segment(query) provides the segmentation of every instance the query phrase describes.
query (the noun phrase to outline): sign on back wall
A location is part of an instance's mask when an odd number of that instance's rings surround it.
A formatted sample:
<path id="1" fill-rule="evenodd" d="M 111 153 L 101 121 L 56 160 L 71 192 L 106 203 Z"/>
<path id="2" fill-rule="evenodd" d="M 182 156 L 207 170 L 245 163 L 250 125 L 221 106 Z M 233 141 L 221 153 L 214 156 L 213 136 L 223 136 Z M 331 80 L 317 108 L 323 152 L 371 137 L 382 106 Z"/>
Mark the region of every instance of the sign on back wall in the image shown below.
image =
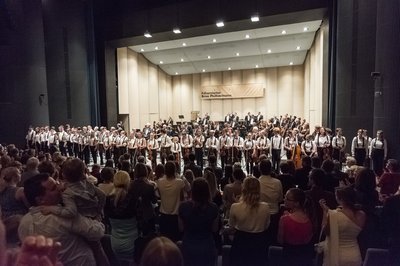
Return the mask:
<path id="1" fill-rule="evenodd" d="M 210 99 L 222 99 L 245 98 L 251 98 L 264 97 L 264 91 L 265 85 L 261 83 L 254 83 L 252 84 L 244 84 L 224 85 L 202 86 L 201 89 L 201 96 L 203 100 Z"/>

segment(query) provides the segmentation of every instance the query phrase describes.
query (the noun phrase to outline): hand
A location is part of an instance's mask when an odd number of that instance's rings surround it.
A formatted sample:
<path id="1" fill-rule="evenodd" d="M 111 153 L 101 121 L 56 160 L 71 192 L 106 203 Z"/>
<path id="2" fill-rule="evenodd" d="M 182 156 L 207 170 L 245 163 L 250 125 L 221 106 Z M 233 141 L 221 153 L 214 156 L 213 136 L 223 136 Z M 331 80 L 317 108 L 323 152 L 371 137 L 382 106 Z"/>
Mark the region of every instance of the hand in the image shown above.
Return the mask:
<path id="1" fill-rule="evenodd" d="M 329 209 L 329 208 L 326 204 L 326 200 L 324 199 L 323 199 L 319 200 L 319 202 L 320 206 L 324 212 L 325 213 L 327 213 Z"/>
<path id="2" fill-rule="evenodd" d="M 54 242 L 53 239 L 42 236 L 29 236 L 24 239 L 21 250 L 18 252 L 16 262 L 14 265 L 19 266 L 59 266 L 63 264 L 57 260 L 57 256 L 61 246 L 60 242 Z"/>

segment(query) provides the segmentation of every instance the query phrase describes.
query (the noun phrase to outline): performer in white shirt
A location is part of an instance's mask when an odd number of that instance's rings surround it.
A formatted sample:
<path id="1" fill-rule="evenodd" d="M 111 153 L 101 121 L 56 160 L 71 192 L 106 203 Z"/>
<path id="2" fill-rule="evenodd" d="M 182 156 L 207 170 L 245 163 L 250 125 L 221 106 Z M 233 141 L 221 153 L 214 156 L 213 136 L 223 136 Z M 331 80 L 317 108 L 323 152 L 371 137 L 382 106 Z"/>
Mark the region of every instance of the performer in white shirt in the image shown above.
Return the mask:
<path id="1" fill-rule="evenodd" d="M 179 142 L 179 138 L 176 136 L 172 138 L 172 140 L 171 151 L 174 156 L 176 165 L 180 167 L 181 165 L 181 146 Z"/>
<path id="2" fill-rule="evenodd" d="M 248 133 L 247 134 L 245 141 L 244 139 L 243 148 L 245 157 L 246 171 L 248 175 L 249 175 L 253 174 L 254 160 L 254 152 L 256 149 L 256 142 L 252 137 L 252 133 L 250 132 Z"/>
<path id="3" fill-rule="evenodd" d="M 180 142 L 182 150 L 182 154 L 184 162 L 184 166 L 185 165 L 189 162 L 189 154 L 193 153 L 192 152 L 193 144 L 193 138 L 191 135 L 187 134 L 187 130 L 183 128 L 181 138 L 180 137 Z"/>
<path id="4" fill-rule="evenodd" d="M 316 134 L 314 141 L 315 145 L 316 145 L 318 157 L 320 158 L 321 162 L 322 162 L 327 159 L 329 159 L 331 158 L 330 153 L 330 146 L 331 140 L 329 136 L 327 135 L 324 127 L 322 127 L 319 129 L 319 133 Z"/>
<path id="5" fill-rule="evenodd" d="M 270 140 L 271 141 L 270 150 L 271 155 L 272 167 L 275 172 L 275 173 L 279 173 L 279 169 L 280 165 L 281 157 L 284 151 L 284 147 L 283 138 L 280 134 L 280 128 L 276 127 L 273 130 L 273 135 Z"/>
<path id="6" fill-rule="evenodd" d="M 148 141 L 147 142 L 148 156 L 148 160 L 152 161 L 151 162 L 153 172 L 154 171 L 157 164 L 157 157 L 159 146 L 158 140 L 154 138 L 156 137 L 155 136 L 154 132 L 151 132 L 149 136 L 150 136 Z"/>
<path id="7" fill-rule="evenodd" d="M 356 161 L 358 166 L 363 166 L 366 158 L 368 157 L 368 141 L 363 135 L 363 129 L 359 129 L 357 132 L 357 136 L 354 137 L 352 141 L 351 150 L 352 157 L 354 157 Z"/>
<path id="8" fill-rule="evenodd" d="M 202 130 L 199 128 L 197 128 L 195 134 L 194 138 L 193 136 L 193 141 L 195 150 L 196 164 L 201 167 L 202 170 L 203 168 L 203 147 L 205 139 L 203 134 L 202 136 Z"/>
<path id="9" fill-rule="evenodd" d="M 387 158 L 387 142 L 385 138 L 384 139 L 383 131 L 378 129 L 376 138 L 372 139 L 369 150 L 370 151 L 369 155 L 371 159 L 372 163 L 372 169 L 375 173 L 377 176 L 381 176 L 383 172 L 384 164 L 384 162 Z"/>
<path id="10" fill-rule="evenodd" d="M 206 144 L 205 144 L 207 151 L 208 149 L 207 160 L 209 160 L 210 155 L 214 155 L 217 159 L 218 157 L 218 153 L 219 141 L 215 136 L 215 132 L 214 130 L 210 130 L 209 132 L 209 136 L 206 141 Z"/>
<path id="11" fill-rule="evenodd" d="M 337 128 L 336 131 L 336 135 L 333 137 L 332 142 L 332 159 L 335 160 L 340 161 L 338 162 L 343 163 L 345 160 L 344 152 L 346 147 L 346 139 L 343 135 L 343 133 L 342 128 Z"/>
<path id="12" fill-rule="evenodd" d="M 242 137 L 240 137 L 239 132 L 239 130 L 234 130 L 233 134 L 233 138 L 231 139 L 232 149 L 232 164 L 236 163 L 234 162 L 240 162 L 241 164 L 243 145 L 244 141 Z"/>
<path id="13" fill-rule="evenodd" d="M 171 152 L 171 148 L 172 142 L 170 137 L 166 134 L 166 130 L 163 128 L 161 131 L 161 135 L 159 139 L 160 149 L 160 153 L 161 163 L 164 164 L 168 156 Z"/>
<path id="14" fill-rule="evenodd" d="M 317 152 L 316 150 L 316 146 L 314 142 L 313 141 L 313 136 L 310 134 L 308 134 L 305 138 L 305 139 L 301 144 L 301 151 L 303 156 L 307 156 L 312 157 L 316 156 Z"/>

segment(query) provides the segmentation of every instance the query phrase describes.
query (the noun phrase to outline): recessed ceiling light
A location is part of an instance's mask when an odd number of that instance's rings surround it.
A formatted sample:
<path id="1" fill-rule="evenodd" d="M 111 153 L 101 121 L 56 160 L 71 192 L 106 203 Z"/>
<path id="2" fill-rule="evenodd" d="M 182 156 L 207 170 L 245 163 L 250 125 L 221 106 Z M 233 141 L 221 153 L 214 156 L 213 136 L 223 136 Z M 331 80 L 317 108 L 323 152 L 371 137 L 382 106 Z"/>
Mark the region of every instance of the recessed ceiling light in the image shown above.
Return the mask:
<path id="1" fill-rule="evenodd" d="M 290 62 L 289 65 L 293 65 L 293 62 Z"/>
<path id="2" fill-rule="evenodd" d="M 184 59 L 182 58 L 179 60 L 182 62 L 184 62 Z"/>
<path id="3" fill-rule="evenodd" d="M 254 66 L 257 68 L 260 66 L 256 65 Z"/>
<path id="4" fill-rule="evenodd" d="M 184 42 L 183 41 L 182 46 L 186 46 L 186 43 Z"/>
<path id="5" fill-rule="evenodd" d="M 248 35 L 247 33 L 245 36 L 246 39 L 249 39 L 250 37 L 249 33 Z"/>
<path id="6" fill-rule="evenodd" d="M 296 50 L 300 50 L 301 48 L 302 47 L 298 46 L 297 45 Z"/>
<path id="7" fill-rule="evenodd" d="M 214 37 L 213 40 L 214 43 L 217 41 Z"/>
<path id="8" fill-rule="evenodd" d="M 216 22 L 216 26 L 219 27 L 224 27 L 224 22 L 221 20 L 220 20 Z"/>
<path id="9" fill-rule="evenodd" d="M 205 72 L 205 69 L 202 69 L 202 72 Z"/>
<path id="10" fill-rule="evenodd" d="M 303 30 L 304 31 L 308 31 L 310 29 L 308 27 L 304 27 Z"/>
<path id="11" fill-rule="evenodd" d="M 251 21 L 254 22 L 258 22 L 259 20 L 259 16 L 258 15 L 254 15 L 251 17 Z"/>
<path id="12" fill-rule="evenodd" d="M 173 31 L 175 34 L 180 34 L 181 32 L 182 31 L 178 28 L 174 28 Z"/>
<path id="13" fill-rule="evenodd" d="M 178 75 L 180 73 L 176 72 L 175 71 L 175 75 Z"/>
<path id="14" fill-rule="evenodd" d="M 144 49 L 142 48 L 139 50 L 142 52 L 144 52 Z"/>
<path id="15" fill-rule="evenodd" d="M 157 45 L 155 48 L 155 50 L 158 50 L 159 49 Z"/>
<path id="16" fill-rule="evenodd" d="M 209 55 L 206 57 L 209 59 L 211 59 L 211 56 Z"/>
<path id="17" fill-rule="evenodd" d="M 163 61 L 160 61 L 160 64 L 163 64 Z"/>
<path id="18" fill-rule="evenodd" d="M 269 50 L 268 48 L 267 53 L 271 53 L 272 52 L 270 48 Z"/>
<path id="19" fill-rule="evenodd" d="M 231 70 L 231 67 L 228 67 L 228 70 Z"/>
<path id="20" fill-rule="evenodd" d="M 286 30 L 282 30 L 281 34 L 282 32 L 282 34 L 286 34 Z"/>
<path id="21" fill-rule="evenodd" d="M 240 55 L 238 51 L 236 54 L 236 56 L 239 56 Z"/>
<path id="22" fill-rule="evenodd" d="M 151 38 L 152 36 L 149 31 L 146 31 L 144 34 L 145 37 L 147 38 Z"/>

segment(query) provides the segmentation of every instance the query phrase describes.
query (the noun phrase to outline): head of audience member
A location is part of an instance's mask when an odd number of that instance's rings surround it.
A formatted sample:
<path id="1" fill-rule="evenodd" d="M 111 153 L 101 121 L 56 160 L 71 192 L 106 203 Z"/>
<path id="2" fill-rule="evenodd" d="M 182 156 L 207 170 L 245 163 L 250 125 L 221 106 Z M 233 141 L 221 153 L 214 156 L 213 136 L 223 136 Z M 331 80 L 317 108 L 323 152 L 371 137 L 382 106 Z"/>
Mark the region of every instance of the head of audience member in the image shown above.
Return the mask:
<path id="1" fill-rule="evenodd" d="M 261 162 L 263 160 L 267 160 L 268 158 L 266 154 L 261 154 L 259 157 L 259 162 Z"/>
<path id="2" fill-rule="evenodd" d="M 346 166 L 349 168 L 352 166 L 357 164 L 357 162 L 355 158 L 351 156 L 348 156 L 346 159 Z"/>
<path id="3" fill-rule="evenodd" d="M 38 168 L 38 172 L 41 173 L 47 173 L 53 178 L 58 175 L 56 175 L 57 170 L 53 162 L 47 161 L 43 161 L 39 163 Z"/>
<path id="4" fill-rule="evenodd" d="M 39 160 L 35 157 L 31 157 L 27 160 L 26 165 L 26 171 L 30 171 L 31 172 L 36 171 L 38 170 Z"/>
<path id="5" fill-rule="evenodd" d="M 188 158 L 190 162 L 194 162 L 196 158 L 194 153 L 190 153 L 188 157 Z"/>
<path id="6" fill-rule="evenodd" d="M 245 178 L 242 187 L 242 194 L 240 200 L 253 209 L 259 206 L 260 198 L 260 183 L 258 179 L 251 176 Z"/>
<path id="7" fill-rule="evenodd" d="M 241 168 L 238 168 L 234 169 L 233 173 L 232 177 L 233 175 L 233 180 L 242 183 L 245 177 L 245 174 Z"/>
<path id="8" fill-rule="evenodd" d="M 121 162 L 121 166 L 120 170 L 125 171 L 129 173 L 131 172 L 131 164 L 129 160 L 124 160 Z"/>
<path id="9" fill-rule="evenodd" d="M 101 168 L 99 164 L 94 164 L 92 165 L 91 174 L 95 176 L 96 176 L 100 174 Z"/>
<path id="10" fill-rule="evenodd" d="M 7 167 L 8 167 L 11 162 L 11 157 L 7 155 L 4 155 L 0 157 L 0 162 L 2 170 L 3 169 Z"/>
<path id="11" fill-rule="evenodd" d="M 319 157 L 312 157 L 311 160 L 311 167 L 314 168 L 320 168 L 321 166 L 321 161 Z"/>
<path id="12" fill-rule="evenodd" d="M 28 202 L 31 206 L 51 206 L 60 204 L 61 200 L 61 192 L 58 185 L 56 181 L 46 173 L 41 173 L 28 179 L 24 183 L 24 193 L 26 198 Z"/>
<path id="13" fill-rule="evenodd" d="M 147 178 L 148 173 L 146 165 L 143 163 L 137 163 L 135 167 L 134 172 L 135 179 L 140 179 L 142 180 Z"/>
<path id="14" fill-rule="evenodd" d="M 86 168 L 84 162 L 77 158 L 72 159 L 68 160 L 63 164 L 62 172 L 63 178 L 70 183 L 82 181 L 82 180 L 86 179 L 86 174 L 85 176 Z"/>
<path id="15" fill-rule="evenodd" d="M 284 200 L 285 208 L 286 208 L 290 210 L 294 210 L 299 209 L 303 210 L 305 209 L 306 195 L 304 191 L 298 188 L 292 188 L 288 190 L 284 198 Z"/>
<path id="16" fill-rule="evenodd" d="M 111 159 L 107 159 L 105 163 L 105 167 L 115 168 L 114 167 L 114 161 Z"/>
<path id="17" fill-rule="evenodd" d="M 12 186 L 16 186 L 21 180 L 21 174 L 19 169 L 15 167 L 7 167 L 1 171 L 0 182 L 0 191 L 3 191 L 5 187 Z"/>
<path id="18" fill-rule="evenodd" d="M 211 201 L 211 195 L 209 185 L 206 179 L 205 178 L 199 177 L 193 181 L 192 186 L 191 195 L 192 193 L 192 199 L 196 204 L 200 206 L 204 206 Z"/>
<path id="19" fill-rule="evenodd" d="M 335 192 L 336 196 L 336 199 L 339 205 L 340 205 L 344 208 L 348 208 L 352 210 L 352 211 L 356 211 L 358 209 L 356 203 L 357 203 L 357 199 L 355 191 L 351 186 L 346 186 L 348 187 L 341 187 L 337 188 Z"/>
<path id="20" fill-rule="evenodd" d="M 289 172 L 288 173 L 292 175 L 296 174 L 295 173 L 296 168 L 295 163 L 294 161 L 289 159 L 289 160 L 286 161 L 286 164 L 287 162 L 289 168 Z"/>
<path id="21" fill-rule="evenodd" d="M 114 207 L 118 207 L 119 203 L 123 201 L 126 197 L 128 193 L 128 188 L 129 190 L 131 180 L 128 172 L 120 170 L 116 172 L 113 178 L 114 190 L 109 194 L 114 196 Z"/>
<path id="22" fill-rule="evenodd" d="M 367 168 L 363 168 L 357 172 L 355 179 L 355 183 L 354 186 L 356 190 L 365 193 L 369 194 L 370 193 L 376 191 L 376 178 L 375 174 L 372 170 Z"/>
<path id="23" fill-rule="evenodd" d="M 215 155 L 210 155 L 209 158 L 209 165 L 212 166 L 216 166 L 217 164 L 217 159 Z"/>
<path id="24" fill-rule="evenodd" d="M 145 164 L 146 162 L 146 161 L 145 157 L 141 155 L 142 156 L 138 156 L 137 163 L 141 163 Z"/>
<path id="25" fill-rule="evenodd" d="M 208 183 L 209 189 L 212 197 L 214 197 L 215 194 L 216 196 L 217 190 L 217 184 L 215 175 L 212 171 L 208 170 L 205 170 L 203 176 L 203 177 Z"/>
<path id="26" fill-rule="evenodd" d="M 184 176 L 186 179 L 190 184 L 191 186 L 195 178 L 194 175 L 193 171 L 189 169 L 187 169 L 186 171 L 185 169 Z"/>
<path id="27" fill-rule="evenodd" d="M 334 166 L 334 164 L 332 160 L 328 159 L 329 160 L 324 160 L 321 166 L 322 169 L 328 174 L 332 172 L 333 172 L 335 164 Z"/>
<path id="28" fill-rule="evenodd" d="M 324 185 L 325 179 L 325 173 L 322 169 L 318 168 L 314 168 L 316 169 L 312 169 L 309 174 L 309 179 L 312 187 L 317 187 L 322 189 Z"/>
<path id="29" fill-rule="evenodd" d="M 289 169 L 290 171 L 289 167 L 289 164 L 286 162 L 281 162 L 280 165 L 280 170 L 282 174 L 289 174 Z"/>
<path id="30" fill-rule="evenodd" d="M 156 180 L 162 178 L 165 174 L 165 166 L 162 164 L 158 164 L 156 167 L 154 173 L 155 171 L 155 178 Z"/>
<path id="31" fill-rule="evenodd" d="M 169 154 L 167 157 L 167 161 L 175 161 L 175 157 L 174 154 Z"/>
<path id="32" fill-rule="evenodd" d="M 140 266 L 184 266 L 183 259 L 180 249 L 169 239 L 165 237 L 157 237 L 150 241 L 144 251 L 141 259 Z"/>
<path id="33" fill-rule="evenodd" d="M 172 161 L 167 161 L 165 164 L 165 175 L 168 179 L 172 179 L 176 177 L 176 166 L 174 162 Z"/>
<path id="34" fill-rule="evenodd" d="M 260 170 L 261 175 L 271 175 L 272 170 L 272 166 L 271 161 L 270 161 L 267 159 L 265 160 L 260 161 L 259 168 L 259 172 Z"/>
<path id="35" fill-rule="evenodd" d="M 115 173 L 115 170 L 113 168 L 109 167 L 104 167 L 101 171 L 100 175 L 100 179 L 105 183 L 111 183 L 113 182 L 113 178 Z"/>
<path id="36" fill-rule="evenodd" d="M 400 170 L 400 165 L 397 160 L 393 159 L 389 159 L 387 162 L 386 168 L 387 168 L 390 173 L 398 173 Z"/>
<path id="37" fill-rule="evenodd" d="M 228 178 L 230 182 L 232 182 L 233 168 L 234 167 L 230 164 L 226 165 L 225 164 L 224 173 L 224 178 Z"/>

